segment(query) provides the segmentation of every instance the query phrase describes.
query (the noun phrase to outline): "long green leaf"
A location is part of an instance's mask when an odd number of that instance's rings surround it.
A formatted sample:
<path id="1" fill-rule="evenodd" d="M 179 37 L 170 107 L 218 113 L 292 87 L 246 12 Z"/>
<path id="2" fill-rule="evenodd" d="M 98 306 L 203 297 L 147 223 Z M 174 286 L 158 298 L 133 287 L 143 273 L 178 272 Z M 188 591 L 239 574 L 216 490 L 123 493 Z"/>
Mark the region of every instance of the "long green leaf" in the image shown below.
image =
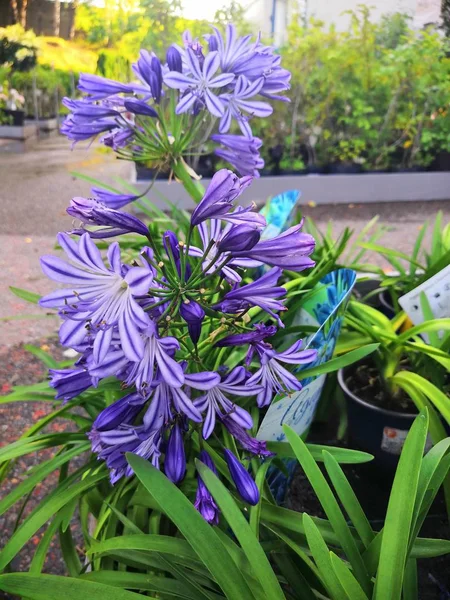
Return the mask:
<path id="1" fill-rule="evenodd" d="M 339 498 L 342 504 L 366 548 L 370 544 L 374 537 L 373 530 L 356 496 L 343 471 L 333 456 L 328 452 L 324 450 L 324 461 L 327 472 Z"/>
<path id="2" fill-rule="evenodd" d="M 303 515 L 303 522 L 309 547 L 323 581 L 330 595 L 333 600 L 347 600 L 347 597 L 333 569 L 328 548 L 319 531 L 310 516 L 305 513 Z"/>
<path id="3" fill-rule="evenodd" d="M 246 597 L 250 599 L 254 597 L 245 580 L 212 528 L 208 525 L 182 492 L 167 479 L 164 475 L 145 460 L 133 454 L 127 453 L 127 459 L 135 474 L 150 494 L 155 498 L 161 509 L 176 525 L 191 545 L 227 596 L 231 600 L 240 600 Z"/>
<path id="4" fill-rule="evenodd" d="M 350 600 L 368 600 L 367 596 L 349 569 L 341 559 L 334 553 L 330 552 L 331 565 L 338 580 Z"/>
<path id="5" fill-rule="evenodd" d="M 300 437 L 289 426 L 283 426 L 283 429 L 290 444 L 296 453 L 297 458 L 314 490 L 336 534 L 337 535 L 357 578 L 367 594 L 371 591 L 370 579 L 360 553 L 344 517 L 336 500 L 325 478 Z"/>
<path id="6" fill-rule="evenodd" d="M 105 471 L 85 479 L 56 495 L 49 501 L 44 503 L 25 520 L 8 541 L 0 553 L 0 571 L 4 569 L 14 557 L 28 541 L 38 530 L 42 526 L 57 512 L 70 501 L 106 477 Z"/>
<path id="7" fill-rule="evenodd" d="M 428 427 L 428 420 L 427 413 L 421 413 L 415 420 L 405 441 L 400 458 L 392 488 L 386 516 L 381 546 L 379 563 L 376 580 L 374 600 L 400 600 L 408 550 L 408 544 L 411 530 L 414 506 L 416 497 L 422 458 L 425 445 Z"/>
<path id="8" fill-rule="evenodd" d="M 297 373 L 299 378 L 303 379 L 328 373 L 333 372 L 350 365 L 362 359 L 375 351 L 379 346 L 378 342 L 358 348 L 340 356 L 332 359 L 320 365 L 302 370 Z"/>
<path id="9" fill-rule="evenodd" d="M 274 572 L 259 542 L 244 516 L 231 495 L 215 474 L 201 461 L 196 461 L 196 467 L 203 481 L 215 500 L 251 564 L 255 575 L 268 599 L 273 600 L 284 600 L 285 597 Z"/>
<path id="10" fill-rule="evenodd" d="M 343 464 L 359 464 L 369 462 L 373 459 L 373 455 L 362 451 L 316 444 L 307 443 L 306 445 L 309 451 L 315 460 L 319 462 L 323 462 L 323 451 L 325 450 L 334 457 L 337 462 Z M 294 451 L 287 442 L 277 442 L 269 441 L 267 444 L 268 449 L 275 453 L 278 458 L 295 458 L 296 456 Z"/>
<path id="11" fill-rule="evenodd" d="M 103 583 L 112 586 L 123 588 L 154 592 L 160 594 L 164 597 L 167 595 L 177 598 L 185 598 L 189 600 L 198 600 L 199 596 L 196 590 L 189 589 L 186 585 L 175 579 L 170 579 L 165 577 L 139 573 L 120 572 L 107 570 L 103 570 L 98 572 L 92 572 L 82 575 L 80 579 L 94 582 Z M 218 599 L 221 596 L 215 595 Z"/>
<path id="12" fill-rule="evenodd" d="M 424 394 L 434 405 L 448 423 L 450 425 L 450 399 L 439 389 L 433 384 L 423 377 L 415 373 L 407 371 L 400 371 L 392 379 L 392 381 L 400 385 L 405 382 L 411 384 Z"/>
<path id="13" fill-rule="evenodd" d="M 76 456 L 90 448 L 90 442 L 84 443 L 71 448 L 66 452 L 59 454 L 53 458 L 41 464 L 22 482 L 0 501 L 0 516 L 5 512 L 16 502 L 22 498 L 40 482 L 62 465 L 66 463 Z"/>
<path id="14" fill-rule="evenodd" d="M 32 600 L 55 600 L 55 598 L 64 598 L 64 600 L 79 600 L 83 597 L 92 600 L 141 600 L 142 596 L 138 594 L 115 588 L 115 587 L 85 580 L 49 575 L 31 575 L 27 573 L 0 574 L 0 590 Z"/>

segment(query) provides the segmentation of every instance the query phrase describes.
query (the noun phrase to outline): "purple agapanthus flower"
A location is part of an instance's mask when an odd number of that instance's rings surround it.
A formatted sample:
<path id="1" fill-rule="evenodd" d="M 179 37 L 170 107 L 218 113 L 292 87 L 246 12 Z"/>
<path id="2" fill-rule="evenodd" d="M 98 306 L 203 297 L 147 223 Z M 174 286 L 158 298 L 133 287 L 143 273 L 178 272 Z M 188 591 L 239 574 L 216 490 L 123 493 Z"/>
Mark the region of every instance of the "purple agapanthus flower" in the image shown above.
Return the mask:
<path id="1" fill-rule="evenodd" d="M 281 268 L 275 267 L 261 277 L 250 283 L 240 287 L 236 285 L 231 291 L 227 292 L 221 302 L 214 307 L 226 313 L 237 313 L 252 306 L 258 306 L 277 320 L 280 327 L 285 327 L 274 311 L 285 311 L 284 302 L 276 299 L 286 294 L 285 288 L 276 285 L 282 273 Z"/>
<path id="2" fill-rule="evenodd" d="M 161 99 L 162 89 L 162 68 L 159 59 L 152 53 L 150 53 L 146 50 L 141 50 L 138 61 L 132 67 L 134 72 L 144 85 L 148 86 L 151 95 L 156 103 L 159 103 Z M 137 88 L 136 91 L 141 92 L 141 88 Z"/>
<path id="3" fill-rule="evenodd" d="M 59 400 L 68 401 L 77 396 L 93 385 L 92 378 L 87 369 L 81 368 L 70 368 L 66 369 L 49 369 L 50 381 L 49 385 L 56 390 L 55 399 Z"/>
<path id="4" fill-rule="evenodd" d="M 182 64 L 182 59 L 181 54 L 177 48 L 173 45 L 168 48 L 166 55 L 167 64 L 169 71 L 173 71 L 181 73 L 183 69 Z"/>
<path id="5" fill-rule="evenodd" d="M 245 224 L 241 224 L 230 228 L 221 238 L 217 245 L 218 252 L 220 253 L 236 251 L 249 250 L 259 242 L 261 235 L 261 231 L 253 226 Z"/>
<path id="6" fill-rule="evenodd" d="M 202 417 L 200 411 L 194 404 L 188 393 L 190 388 L 205 391 L 215 386 L 220 379 L 219 374 L 212 372 L 203 372 L 194 374 L 185 374 L 185 378 L 186 390 L 181 387 L 177 387 L 171 386 L 163 381 L 161 377 L 157 377 L 158 384 L 155 388 L 151 401 L 143 419 L 145 428 L 152 428 L 161 418 L 164 424 L 172 420 L 174 413 L 181 414 L 195 422 L 202 422 Z"/>
<path id="7" fill-rule="evenodd" d="M 105 98 L 114 94 L 125 93 L 133 93 L 133 87 L 130 85 L 111 80 L 100 76 L 82 73 L 80 76 L 78 88 L 80 91 L 89 94 L 93 100 L 97 100 Z"/>
<path id="8" fill-rule="evenodd" d="M 210 138 L 226 148 L 216 148 L 214 152 L 218 156 L 232 165 L 242 176 L 249 175 L 255 177 L 259 177 L 259 172 L 264 166 L 264 160 L 260 157 L 259 149 L 262 145 L 262 139 L 255 137 L 251 137 L 227 134 L 214 134 Z"/>
<path id="9" fill-rule="evenodd" d="M 175 423 L 170 433 L 165 454 L 164 471 L 169 480 L 176 484 L 180 483 L 184 477 L 186 470 L 186 458 L 182 432 L 178 423 Z"/>
<path id="10" fill-rule="evenodd" d="M 99 431 L 103 431 L 115 429 L 121 425 L 131 425 L 134 420 L 142 409 L 143 403 L 144 402 L 141 395 L 135 392 L 133 392 L 116 401 L 101 411 L 93 423 L 93 427 Z"/>
<path id="11" fill-rule="evenodd" d="M 227 133 L 230 129 L 233 117 L 236 120 L 243 134 L 248 138 L 252 138 L 252 132 L 249 123 L 249 118 L 253 116 L 260 117 L 266 117 L 272 115 L 273 109 L 268 103 L 251 99 L 260 92 L 264 84 L 264 78 L 260 78 L 252 82 L 241 75 L 237 79 L 233 92 L 225 93 L 220 96 L 226 107 L 225 111 L 220 121 L 219 128 L 221 134 Z M 247 113 L 247 116 L 242 113 Z"/>
<path id="12" fill-rule="evenodd" d="M 213 525 L 218 525 L 219 521 L 219 509 L 215 501 L 203 482 L 199 473 L 198 478 L 198 485 L 195 502 L 194 506 L 207 522 Z M 218 475 L 217 470 L 212 460 L 207 452 L 203 450 L 199 456 L 199 460 L 205 464 L 217 477 Z"/>
<path id="13" fill-rule="evenodd" d="M 233 437 L 240 445 L 245 450 L 255 455 L 262 457 L 270 457 L 275 454 L 268 450 L 266 441 L 259 440 L 250 436 L 248 432 L 234 420 L 228 416 L 222 417 L 222 422 Z"/>
<path id="14" fill-rule="evenodd" d="M 114 429 L 103 431 L 93 428 L 88 435 L 92 445 L 92 450 L 98 454 L 98 459 L 105 461 L 110 471 L 110 480 L 113 485 L 124 476 L 130 476 L 133 472 L 126 459 L 125 453 L 130 452 L 150 461 L 157 468 L 159 468 L 159 461 L 161 453 L 160 448 L 163 430 L 161 421 L 155 428 L 147 429 L 141 426 L 137 427 L 129 425 L 121 425 Z"/>
<path id="15" fill-rule="evenodd" d="M 131 141 L 135 134 L 134 128 L 130 125 L 120 127 L 112 130 L 101 138 L 101 142 L 106 146 L 112 148 L 115 152 L 128 145 Z"/>
<path id="16" fill-rule="evenodd" d="M 181 90 L 182 96 L 176 108 L 176 113 L 181 114 L 193 108 L 196 101 L 200 101 L 204 103 L 211 114 L 217 117 L 221 117 L 224 113 L 225 108 L 219 97 L 210 90 L 222 88 L 232 82 L 235 77 L 232 73 L 227 73 L 217 74 L 220 64 L 220 59 L 217 53 L 211 52 L 207 55 L 202 66 L 200 65 L 199 60 L 191 48 L 187 48 L 185 55 L 189 72 L 189 75 L 181 73 L 177 71 L 170 71 L 164 75 L 164 82 L 168 87 Z"/>
<path id="17" fill-rule="evenodd" d="M 208 219 L 220 219 L 229 213 L 233 205 L 234 200 L 236 200 L 246 187 L 250 185 L 252 179 L 247 177 L 239 179 L 233 172 L 226 169 L 221 169 L 215 173 L 210 182 L 204 196 L 194 210 L 191 217 L 191 225 L 196 226 Z"/>
<path id="18" fill-rule="evenodd" d="M 146 237 L 148 236 L 148 228 L 143 222 L 133 215 L 107 207 L 106 205 L 94 199 L 90 198 L 75 197 L 71 201 L 67 213 L 71 216 L 81 221 L 84 226 L 82 229 L 76 229 L 71 232 L 80 235 L 86 232 L 93 238 L 107 238 L 128 233 L 137 233 Z M 97 227 L 101 229 L 86 229 L 85 225 L 91 225 Z"/>
<path id="19" fill-rule="evenodd" d="M 230 474 L 236 486 L 238 492 L 245 501 L 251 505 L 255 505 L 258 504 L 260 496 L 258 488 L 253 479 L 247 470 L 233 453 L 229 449 L 224 449 L 224 454 Z"/>
<path id="20" fill-rule="evenodd" d="M 96 187 L 92 187 L 91 190 L 94 197 L 102 203 L 110 208 L 117 210 L 139 198 L 139 196 L 128 194 L 122 194 L 111 192 L 111 191 Z"/>
<path id="21" fill-rule="evenodd" d="M 69 115 L 63 122 L 60 131 L 64 135 L 74 142 L 85 141 L 94 138 L 100 134 L 113 131 L 117 128 L 117 123 L 115 119 L 111 118 L 98 119 L 97 121 L 93 121 L 77 120 L 73 115 Z"/>
<path id="22" fill-rule="evenodd" d="M 125 380 L 126 384 L 130 386 L 134 384 L 139 392 L 144 398 L 148 398 L 151 393 L 152 385 L 156 375 L 156 368 L 165 382 L 173 387 L 181 387 L 184 382 L 184 375 L 182 366 L 172 357 L 179 348 L 179 342 L 173 337 L 159 337 L 156 325 L 153 321 L 149 320 L 147 327 L 142 331 L 141 338 L 143 349 L 140 359 L 131 364 L 127 373 Z"/>
<path id="23" fill-rule="evenodd" d="M 206 393 L 195 400 L 194 404 L 197 409 L 203 413 L 206 412 L 202 433 L 205 440 L 210 436 L 215 428 L 216 417 L 221 419 L 227 415 L 240 426 L 250 429 L 253 425 L 253 419 L 247 411 L 230 400 L 225 394 L 237 396 L 252 396 L 261 393 L 262 389 L 257 386 L 248 384 L 246 372 L 243 367 L 235 367 L 223 381 L 219 381 L 208 389 Z"/>
<path id="24" fill-rule="evenodd" d="M 149 318 L 135 299 L 147 293 L 153 278 L 151 269 L 136 267 L 125 269 L 121 262 L 119 245 L 115 243 L 111 244 L 108 250 L 109 268 L 104 264 L 100 252 L 87 233 L 82 235 L 78 243 L 73 240 L 66 234 L 60 233 L 57 240 L 69 258 L 69 263 L 58 257 L 46 255 L 41 258 L 42 270 L 50 279 L 71 286 L 67 289 L 59 289 L 41 298 L 40 305 L 44 307 L 58 308 L 67 316 L 60 329 L 60 340 L 63 345 L 76 346 L 84 341 L 89 331 L 96 332 L 96 359 L 100 362 L 110 348 L 113 332 L 113 326 L 117 325 L 123 351 L 130 360 L 139 360 L 145 351 L 140 331 L 149 325 Z"/>
<path id="25" fill-rule="evenodd" d="M 286 350 L 282 352 L 277 352 L 271 348 L 268 344 L 262 343 L 256 343 L 255 348 L 260 357 L 261 365 L 260 369 L 249 378 L 248 385 L 261 385 L 262 389 L 257 398 L 257 403 L 259 407 L 267 406 L 272 401 L 273 395 L 282 391 L 288 393 L 301 390 L 302 388 L 301 384 L 297 377 L 281 365 L 280 362 L 296 365 L 308 364 L 314 361 L 317 356 L 317 351 L 312 349 L 302 350 L 302 340 L 299 340 Z"/>
<path id="26" fill-rule="evenodd" d="M 196 302 L 192 300 L 184 301 L 180 306 L 180 315 L 187 324 L 190 338 L 194 344 L 197 344 L 201 334 L 202 323 L 205 316 L 205 312 L 201 306 Z"/>
<path id="27" fill-rule="evenodd" d="M 262 323 L 254 325 L 254 330 L 249 332 L 237 334 L 233 334 L 222 339 L 214 344 L 218 347 L 226 347 L 252 344 L 256 344 L 263 341 L 268 337 L 274 336 L 278 329 L 273 325 L 268 326 Z"/>
<path id="28" fill-rule="evenodd" d="M 308 257 L 314 251 L 315 241 L 311 234 L 301 233 L 303 222 L 290 228 L 276 237 L 258 242 L 254 247 L 247 251 L 236 252 L 234 257 L 239 258 L 239 257 L 256 260 L 271 266 L 276 266 L 298 272 L 315 265 L 314 261 Z"/>
<path id="29" fill-rule="evenodd" d="M 153 118 L 157 118 L 158 114 L 154 108 L 148 104 L 143 100 L 132 98 L 124 101 L 124 105 L 125 109 L 135 115 L 146 116 Z"/>

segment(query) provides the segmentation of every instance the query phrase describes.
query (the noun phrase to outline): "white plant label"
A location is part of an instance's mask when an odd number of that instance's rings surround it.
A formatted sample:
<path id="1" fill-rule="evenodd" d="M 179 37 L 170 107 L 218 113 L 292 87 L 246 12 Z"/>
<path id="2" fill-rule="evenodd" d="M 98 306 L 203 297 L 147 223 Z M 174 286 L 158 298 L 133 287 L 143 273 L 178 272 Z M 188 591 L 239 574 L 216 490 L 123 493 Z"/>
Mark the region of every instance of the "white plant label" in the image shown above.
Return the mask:
<path id="1" fill-rule="evenodd" d="M 408 316 L 415 325 L 419 325 L 425 321 L 424 315 L 421 307 L 420 296 L 422 292 L 426 295 L 432 311 L 435 318 L 450 318 L 450 264 L 432 277 L 411 291 L 399 298 L 399 303 Z"/>

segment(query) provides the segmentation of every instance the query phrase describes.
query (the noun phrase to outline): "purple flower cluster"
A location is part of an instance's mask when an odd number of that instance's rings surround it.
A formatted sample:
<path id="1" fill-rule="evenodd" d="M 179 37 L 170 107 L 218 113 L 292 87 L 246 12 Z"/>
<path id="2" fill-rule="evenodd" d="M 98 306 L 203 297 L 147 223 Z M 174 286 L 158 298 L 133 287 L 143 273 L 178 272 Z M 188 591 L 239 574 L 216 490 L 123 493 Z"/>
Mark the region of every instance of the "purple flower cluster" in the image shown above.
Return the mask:
<path id="1" fill-rule="evenodd" d="M 197 140 L 183 134 L 180 139 L 173 138 L 174 132 L 168 133 L 167 124 L 173 120 L 166 115 L 175 105 L 175 114 L 193 119 L 203 118 L 205 112 L 218 121 L 217 133 L 210 138 L 222 146 L 216 149 L 216 154 L 231 164 L 240 174 L 257 176 L 264 163 L 259 153 L 261 140 L 252 135 L 251 119 L 271 116 L 273 108 L 268 100 L 288 101 L 282 94 L 289 89 L 290 73 L 280 65 L 281 57 L 276 55 L 272 47 L 263 45 L 259 37 L 254 42 L 251 35 L 239 37 L 234 26 L 229 24 L 224 35 L 216 28 L 204 40 L 194 39 L 187 33 L 183 35 L 183 46 L 173 45 L 168 49 L 165 63 L 152 53 L 142 49 L 138 61 L 132 66 L 136 81 L 126 84 L 110 80 L 96 75 L 82 74 L 78 87 L 86 96 L 79 100 L 64 98 L 64 105 L 72 111 L 63 123 L 62 132 L 74 142 L 92 139 L 100 135 L 103 143 L 133 160 L 150 160 L 156 162 L 163 157 L 170 139 L 171 150 L 177 149 L 181 156 L 188 147 L 191 153 Z M 229 133 L 234 123 L 240 131 L 239 135 Z"/>
<path id="2" fill-rule="evenodd" d="M 195 429 L 204 440 L 211 440 L 213 432 L 222 427 L 230 433 L 244 453 L 265 457 L 271 456 L 265 443 L 250 436 L 254 421 L 248 409 L 254 397 L 259 408 L 268 405 L 276 393 L 302 389 L 296 377 L 282 364 L 303 364 L 315 360 L 315 351 L 301 349 L 301 340 L 282 352 L 276 352 L 268 341 L 283 324 L 278 314 L 284 310 L 285 288 L 279 284 L 283 268 L 300 271 L 313 265 L 309 257 L 315 242 L 297 226 L 274 238 L 261 240 L 266 219 L 252 209 L 242 208 L 235 203 L 252 178 L 240 178 L 224 168 L 215 174 L 203 198 L 192 213 L 187 241 L 180 241 L 172 230 L 165 232 L 160 240 L 153 239 L 147 226 L 137 218 L 112 207 L 126 200 L 101 191 L 96 196 L 108 202 L 109 206 L 97 199 L 74 198 L 67 212 L 82 224 L 72 232 L 76 239 L 65 233 L 59 234 L 58 241 L 67 258 L 44 256 L 41 260 L 43 270 L 48 277 L 65 286 L 43 297 L 39 303 L 44 307 L 58 309 L 62 322 L 60 330 L 61 343 L 76 350 L 80 356 L 72 368 L 50 371 L 51 383 L 57 398 L 67 401 L 96 386 L 105 378 L 118 378 L 116 400 L 98 415 L 89 434 L 93 450 L 108 465 L 113 483 L 132 473 L 124 453 L 132 452 L 150 461 L 177 484 L 184 478 L 186 470 L 185 444 Z M 246 502 L 255 504 L 260 496 L 251 476 L 235 455 L 225 448 L 225 459 L 236 488 Z M 109 244 L 106 263 L 93 239 L 129 233 L 136 234 L 145 241 L 138 256 L 124 262 L 118 242 Z M 217 523 L 217 507 L 200 478 L 196 505 L 209 522 Z M 242 317 L 254 307 L 260 314 L 260 322 L 253 327 Z M 233 349 L 242 345 L 249 346 L 244 367 L 240 353 L 233 354 Z M 272 267 L 251 281 L 251 267 Z M 197 234 L 202 241 L 202 249 L 189 244 Z M 216 334 L 228 334 L 214 346 Z M 211 467 L 211 460 L 202 454 L 201 460 Z M 155 94 L 155 83 L 149 83 L 149 93 Z M 148 82 L 158 82 L 147 73 Z M 229 354 L 223 366 L 220 357 Z M 269 319 L 278 325 L 265 324 Z"/>

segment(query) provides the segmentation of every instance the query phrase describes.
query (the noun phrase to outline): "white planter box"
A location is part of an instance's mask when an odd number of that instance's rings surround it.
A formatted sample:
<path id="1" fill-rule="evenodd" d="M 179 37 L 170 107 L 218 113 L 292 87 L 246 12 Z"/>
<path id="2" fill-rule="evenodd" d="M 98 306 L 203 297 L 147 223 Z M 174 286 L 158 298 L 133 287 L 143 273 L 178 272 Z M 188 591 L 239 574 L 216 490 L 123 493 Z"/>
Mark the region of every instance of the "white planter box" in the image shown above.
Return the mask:
<path id="1" fill-rule="evenodd" d="M 295 189 L 302 191 L 300 203 L 313 202 L 317 204 L 336 204 L 411 201 L 444 200 L 450 199 L 450 172 L 426 172 L 422 173 L 393 173 L 337 175 L 306 175 L 270 176 L 255 179 L 250 187 L 246 189 L 240 198 L 240 204 L 248 205 L 253 201 L 259 204 L 284 191 Z M 156 205 L 163 208 L 166 206 L 161 196 L 183 208 L 193 207 L 193 202 L 180 184 L 176 182 L 156 181 L 149 196 Z M 136 181 L 136 173 L 133 169 L 135 186 L 143 193 L 149 186 L 151 181 Z M 202 184 L 206 187 L 211 179 L 203 179 Z"/>
<path id="2" fill-rule="evenodd" d="M 0 138 L 3 138 L 23 141 L 37 135 L 37 129 L 36 125 L 26 124 L 22 126 L 2 125 L 0 127 Z"/>

